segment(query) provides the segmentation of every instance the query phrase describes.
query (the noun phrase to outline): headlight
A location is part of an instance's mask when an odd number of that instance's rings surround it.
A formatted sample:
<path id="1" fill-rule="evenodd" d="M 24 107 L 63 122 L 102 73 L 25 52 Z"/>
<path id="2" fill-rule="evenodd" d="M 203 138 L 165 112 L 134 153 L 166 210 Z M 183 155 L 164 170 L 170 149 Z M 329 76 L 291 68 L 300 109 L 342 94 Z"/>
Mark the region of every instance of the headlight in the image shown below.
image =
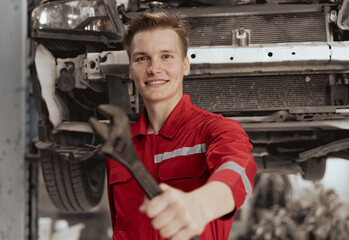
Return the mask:
<path id="1" fill-rule="evenodd" d="M 33 29 L 39 29 L 46 30 L 51 29 L 70 30 L 77 29 L 89 31 L 109 32 L 113 32 L 113 24 L 108 12 L 105 1 L 101 0 L 94 0 L 90 1 L 86 0 L 61 0 L 59 1 L 47 2 L 34 9 L 32 13 L 32 25 Z"/>

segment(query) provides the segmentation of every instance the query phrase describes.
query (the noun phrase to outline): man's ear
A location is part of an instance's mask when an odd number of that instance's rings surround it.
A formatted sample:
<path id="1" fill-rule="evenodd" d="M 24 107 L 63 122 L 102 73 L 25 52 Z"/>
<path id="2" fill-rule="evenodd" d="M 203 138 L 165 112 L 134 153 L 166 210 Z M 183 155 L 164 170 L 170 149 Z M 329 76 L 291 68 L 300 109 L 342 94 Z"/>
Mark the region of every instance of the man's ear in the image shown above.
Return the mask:
<path id="1" fill-rule="evenodd" d="M 133 77 L 131 71 L 131 66 L 129 64 L 129 76 L 130 80 L 133 80 Z"/>
<path id="2" fill-rule="evenodd" d="M 184 76 L 185 76 L 189 75 L 190 71 L 190 64 L 188 56 L 186 56 L 184 60 Z"/>

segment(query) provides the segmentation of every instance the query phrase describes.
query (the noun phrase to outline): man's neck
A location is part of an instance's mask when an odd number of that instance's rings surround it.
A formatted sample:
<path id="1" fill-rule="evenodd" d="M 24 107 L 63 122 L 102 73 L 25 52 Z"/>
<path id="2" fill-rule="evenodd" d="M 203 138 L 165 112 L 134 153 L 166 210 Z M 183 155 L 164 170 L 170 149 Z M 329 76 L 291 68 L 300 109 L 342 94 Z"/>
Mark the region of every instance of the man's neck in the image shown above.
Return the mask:
<path id="1" fill-rule="evenodd" d="M 145 101 L 145 105 L 147 110 L 148 120 L 149 120 L 147 128 L 147 133 L 150 134 L 155 133 L 153 134 L 158 134 L 159 131 L 166 120 L 172 111 L 176 106 L 181 99 L 183 95 L 169 101 L 152 102 L 150 103 Z"/>

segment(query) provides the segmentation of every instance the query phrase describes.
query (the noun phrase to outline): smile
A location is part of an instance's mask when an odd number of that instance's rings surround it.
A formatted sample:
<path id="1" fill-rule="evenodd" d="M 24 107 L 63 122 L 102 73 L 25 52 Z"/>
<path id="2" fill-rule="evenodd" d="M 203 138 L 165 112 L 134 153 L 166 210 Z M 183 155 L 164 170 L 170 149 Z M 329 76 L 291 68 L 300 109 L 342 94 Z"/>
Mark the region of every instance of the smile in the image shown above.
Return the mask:
<path id="1" fill-rule="evenodd" d="M 153 80 L 155 81 L 151 81 L 145 82 L 145 84 L 150 85 L 157 85 L 164 84 L 168 82 L 168 80 Z"/>

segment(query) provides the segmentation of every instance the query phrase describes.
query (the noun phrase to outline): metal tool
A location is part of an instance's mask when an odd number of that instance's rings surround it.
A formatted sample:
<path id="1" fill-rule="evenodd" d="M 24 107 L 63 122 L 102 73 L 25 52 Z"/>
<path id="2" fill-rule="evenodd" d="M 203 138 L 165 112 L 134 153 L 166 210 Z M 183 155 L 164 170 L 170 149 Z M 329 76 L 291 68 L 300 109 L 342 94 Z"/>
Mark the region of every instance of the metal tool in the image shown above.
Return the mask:
<path id="1" fill-rule="evenodd" d="M 103 143 L 100 149 L 100 153 L 117 161 L 127 168 L 134 177 L 149 199 L 151 199 L 162 193 L 162 191 L 158 184 L 139 159 L 134 148 L 130 130 L 128 117 L 121 109 L 113 105 L 107 104 L 98 106 L 98 110 L 101 114 L 110 119 L 110 124 L 103 123 L 92 117 L 89 122 L 95 133 L 102 139 Z M 198 236 L 191 238 L 191 240 L 199 240 Z"/>

